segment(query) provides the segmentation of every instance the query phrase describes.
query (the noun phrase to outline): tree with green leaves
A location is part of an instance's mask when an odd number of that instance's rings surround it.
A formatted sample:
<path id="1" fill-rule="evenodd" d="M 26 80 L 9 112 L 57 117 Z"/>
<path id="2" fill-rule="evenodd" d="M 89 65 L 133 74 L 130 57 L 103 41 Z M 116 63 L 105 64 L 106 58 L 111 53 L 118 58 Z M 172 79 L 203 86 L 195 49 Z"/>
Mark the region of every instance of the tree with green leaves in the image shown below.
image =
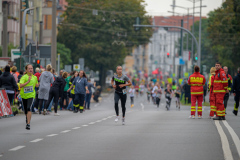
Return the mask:
<path id="1" fill-rule="evenodd" d="M 212 55 L 224 65 L 226 65 L 232 69 L 232 70 L 236 70 L 238 66 L 240 59 L 240 25 L 240 0 L 226 0 L 222 5 L 221 7 L 209 13 L 208 25 L 208 29 L 209 37 L 211 44 Z"/>
<path id="2" fill-rule="evenodd" d="M 132 47 L 142 44 L 147 44 L 152 34 L 152 28 L 143 28 L 139 31 L 135 32 L 133 25 L 135 22 L 136 17 L 140 17 L 141 24 L 151 24 L 151 18 L 146 15 L 144 0 L 104 0 L 100 1 L 92 0 L 88 0 L 84 1 L 80 0 L 68 0 L 68 6 L 64 15 L 65 19 L 59 27 L 58 42 L 65 44 L 67 48 L 71 49 L 72 52 L 71 57 L 73 63 L 78 63 L 78 58 L 84 58 L 86 66 L 87 66 L 93 70 L 100 72 L 100 84 L 103 85 L 105 84 L 106 71 L 110 69 L 115 70 L 117 65 L 122 65 L 125 57 L 132 52 Z"/>
<path id="3" fill-rule="evenodd" d="M 18 46 L 14 46 L 11 42 L 9 45 L 8 43 L 8 57 L 11 57 L 11 49 L 15 49 L 19 47 Z M 0 45 L 0 57 L 2 57 L 2 47 Z"/>
<path id="4" fill-rule="evenodd" d="M 57 53 L 60 54 L 60 68 L 64 68 L 65 64 L 66 65 L 72 64 L 72 60 L 70 56 L 68 55 L 71 55 L 71 51 L 68 47 L 67 49 L 64 44 L 58 43 L 57 44 Z"/>

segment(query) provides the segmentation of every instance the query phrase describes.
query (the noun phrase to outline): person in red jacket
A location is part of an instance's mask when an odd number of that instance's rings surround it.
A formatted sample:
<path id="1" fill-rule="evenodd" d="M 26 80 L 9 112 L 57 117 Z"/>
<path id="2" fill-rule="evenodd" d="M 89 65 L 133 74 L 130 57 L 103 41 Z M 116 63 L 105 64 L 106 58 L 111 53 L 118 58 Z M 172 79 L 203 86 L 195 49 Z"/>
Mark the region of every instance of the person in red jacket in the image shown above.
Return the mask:
<path id="1" fill-rule="evenodd" d="M 194 69 L 195 72 L 189 77 L 188 83 L 191 87 L 191 118 L 195 118 L 196 106 L 196 100 L 198 103 L 198 117 L 199 119 L 202 118 L 202 111 L 203 93 L 203 86 L 205 85 L 206 81 L 205 77 L 199 73 L 200 69 L 199 66 L 195 66 Z"/>
<path id="2" fill-rule="evenodd" d="M 225 120 L 225 110 L 223 102 L 224 100 L 224 95 L 227 93 L 229 93 L 228 86 L 228 80 L 224 71 L 221 67 L 221 63 L 219 62 L 218 61 L 215 65 L 216 70 L 214 78 L 213 88 L 213 92 L 215 97 L 215 103 L 217 110 L 216 112 L 217 116 L 216 118 L 213 118 L 213 120 Z"/>
<path id="3" fill-rule="evenodd" d="M 35 77 L 36 75 L 38 82 L 41 75 L 40 70 L 41 69 L 37 68 L 36 67 L 35 72 L 36 70 Z"/>
<path id="4" fill-rule="evenodd" d="M 211 107 L 210 112 L 210 118 L 213 118 L 214 116 L 215 113 L 216 115 L 215 97 L 213 91 L 213 87 L 214 79 L 216 68 L 214 67 L 213 66 L 210 70 L 211 76 L 209 78 L 208 88 L 208 92 L 210 92 L 209 98 L 210 104 L 210 109 Z"/>

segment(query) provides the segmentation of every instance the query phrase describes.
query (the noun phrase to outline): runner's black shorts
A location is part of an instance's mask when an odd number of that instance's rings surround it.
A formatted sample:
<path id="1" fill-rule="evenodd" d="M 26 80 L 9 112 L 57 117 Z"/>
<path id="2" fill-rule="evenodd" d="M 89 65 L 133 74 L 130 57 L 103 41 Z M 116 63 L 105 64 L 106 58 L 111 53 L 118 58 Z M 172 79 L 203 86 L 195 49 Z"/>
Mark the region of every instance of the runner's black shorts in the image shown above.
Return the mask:
<path id="1" fill-rule="evenodd" d="M 29 112 L 27 111 L 31 111 L 33 106 L 34 100 L 34 98 L 24 99 L 22 98 L 23 105 L 25 113 L 26 114 Z"/>

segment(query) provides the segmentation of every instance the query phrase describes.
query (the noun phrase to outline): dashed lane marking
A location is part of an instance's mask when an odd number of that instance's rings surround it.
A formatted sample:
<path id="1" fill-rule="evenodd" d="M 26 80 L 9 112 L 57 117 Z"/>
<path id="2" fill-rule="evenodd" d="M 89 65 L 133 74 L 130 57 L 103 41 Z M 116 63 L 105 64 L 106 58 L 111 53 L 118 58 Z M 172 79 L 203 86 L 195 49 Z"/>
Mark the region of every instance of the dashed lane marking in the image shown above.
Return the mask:
<path id="1" fill-rule="evenodd" d="M 49 134 L 51 135 L 47 135 L 47 137 L 51 137 L 59 135 L 57 134 Z"/>
<path id="2" fill-rule="evenodd" d="M 88 124 L 95 124 L 95 122 L 91 122 Z"/>
<path id="3" fill-rule="evenodd" d="M 112 118 L 112 116 L 108 116 L 107 118 Z"/>
<path id="4" fill-rule="evenodd" d="M 103 120 L 98 120 L 95 122 L 99 122 L 98 123 L 102 121 Z"/>
<path id="5" fill-rule="evenodd" d="M 107 120 L 109 118 L 104 118 L 101 120 Z"/>
<path id="6" fill-rule="evenodd" d="M 44 139 L 36 139 L 32 141 L 29 142 L 38 142 Z"/>
<path id="7" fill-rule="evenodd" d="M 232 152 L 231 152 L 229 144 L 227 137 L 222 128 L 219 122 L 220 121 L 215 121 L 215 124 L 216 126 L 221 139 L 222 144 L 222 148 L 224 155 L 224 159 L 227 160 L 233 160 Z"/>
<path id="8" fill-rule="evenodd" d="M 67 133 L 71 131 L 72 130 L 66 130 L 64 131 L 60 132 L 62 133 Z"/>
<path id="9" fill-rule="evenodd" d="M 9 150 L 10 151 L 16 151 L 21 149 L 25 147 L 26 146 L 18 146 Z"/>
<path id="10" fill-rule="evenodd" d="M 76 129 L 74 130 L 79 129 L 82 127 L 75 127 L 71 129 Z"/>
<path id="11" fill-rule="evenodd" d="M 82 125 L 83 127 L 87 127 L 89 125 Z"/>
<path id="12" fill-rule="evenodd" d="M 237 149 L 239 157 L 240 159 L 240 139 L 239 138 L 232 128 L 228 123 L 227 121 L 222 121 L 224 125 L 225 125 L 229 132 L 232 137 L 233 140 Z"/>

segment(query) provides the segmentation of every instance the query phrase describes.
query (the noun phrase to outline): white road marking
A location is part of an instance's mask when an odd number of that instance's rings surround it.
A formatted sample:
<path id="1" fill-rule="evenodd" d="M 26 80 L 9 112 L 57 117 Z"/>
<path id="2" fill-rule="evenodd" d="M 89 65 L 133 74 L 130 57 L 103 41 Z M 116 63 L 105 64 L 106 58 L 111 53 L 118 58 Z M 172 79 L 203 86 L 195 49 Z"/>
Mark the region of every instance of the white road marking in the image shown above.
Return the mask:
<path id="1" fill-rule="evenodd" d="M 84 127 L 89 126 L 87 125 L 81 125 Z"/>
<path id="2" fill-rule="evenodd" d="M 141 102 L 142 110 L 144 110 L 144 106 Z"/>
<path id="3" fill-rule="evenodd" d="M 49 134 L 51 135 L 47 135 L 47 137 L 52 137 L 57 135 L 59 134 Z"/>
<path id="4" fill-rule="evenodd" d="M 0 155 L 1 158 L 3 156 L 1 155 Z"/>
<path id="5" fill-rule="evenodd" d="M 216 126 L 221 139 L 222 144 L 222 148 L 224 155 L 224 159 L 227 160 L 233 160 L 232 152 L 231 152 L 229 144 L 227 137 L 222 128 L 219 122 L 220 121 L 215 121 L 215 124 Z"/>
<path id="6" fill-rule="evenodd" d="M 95 124 L 95 122 L 91 122 L 88 124 Z"/>
<path id="7" fill-rule="evenodd" d="M 103 118 L 102 120 L 107 120 L 107 118 Z"/>
<path id="8" fill-rule="evenodd" d="M 32 141 L 29 142 L 38 142 L 44 139 L 36 139 Z"/>
<path id="9" fill-rule="evenodd" d="M 70 130 L 66 130 L 64 131 L 60 132 L 62 133 L 66 133 L 72 131 Z"/>
<path id="10" fill-rule="evenodd" d="M 107 118 L 112 118 L 112 116 L 108 116 Z"/>
<path id="11" fill-rule="evenodd" d="M 75 128 L 71 128 L 74 129 L 80 129 L 82 127 L 73 127 Z"/>
<path id="12" fill-rule="evenodd" d="M 229 132 L 232 137 L 233 140 L 235 144 L 236 148 L 238 152 L 239 158 L 240 156 L 240 139 L 239 138 L 232 128 L 227 122 L 228 121 L 222 121 L 224 125 L 225 125 Z"/>
<path id="13" fill-rule="evenodd" d="M 98 105 L 99 104 L 95 104 L 94 107 L 97 107 Z"/>
<path id="14" fill-rule="evenodd" d="M 103 120 L 98 120 L 95 122 L 101 122 Z"/>
<path id="15" fill-rule="evenodd" d="M 16 147 L 9 150 L 10 151 L 16 151 L 25 147 L 26 146 L 18 146 Z"/>

